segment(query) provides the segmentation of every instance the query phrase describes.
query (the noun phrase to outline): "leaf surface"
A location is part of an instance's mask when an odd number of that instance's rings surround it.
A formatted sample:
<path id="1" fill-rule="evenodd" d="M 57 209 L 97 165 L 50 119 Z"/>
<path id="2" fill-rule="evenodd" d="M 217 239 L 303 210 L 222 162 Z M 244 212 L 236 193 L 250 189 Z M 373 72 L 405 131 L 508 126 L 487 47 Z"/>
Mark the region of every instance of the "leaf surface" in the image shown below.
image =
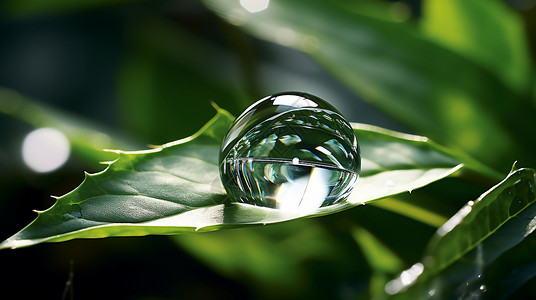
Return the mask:
<path id="1" fill-rule="evenodd" d="M 471 201 L 440 228 L 432 238 L 425 252 L 422 262 L 415 264 L 385 286 L 387 292 L 403 299 L 430 295 L 430 291 L 441 299 L 442 292 L 451 296 L 455 288 L 459 294 L 482 293 L 480 285 L 489 282 L 504 282 L 508 280 L 507 272 L 501 273 L 505 276 L 495 274 L 490 270 L 505 268 L 498 261 L 513 261 L 519 256 L 507 253 L 518 253 L 533 247 L 534 231 L 536 227 L 536 212 L 535 171 L 531 169 L 518 169 L 475 201 Z M 529 280 L 536 272 L 530 268 L 525 275 L 521 275 L 524 281 Z M 506 294 L 510 290 L 501 292 Z"/>
<path id="2" fill-rule="evenodd" d="M 208 231 L 228 227 L 275 223 L 295 219 L 329 214 L 385 197 L 415 189 L 447 176 L 462 167 L 459 162 L 423 137 L 402 134 L 363 125 L 354 124 L 363 154 L 363 170 L 357 186 L 346 202 L 309 212 L 285 211 L 226 201 L 227 197 L 219 179 L 218 158 L 221 141 L 233 119 L 228 112 L 218 108 L 218 114 L 193 136 L 167 144 L 151 150 L 131 152 L 117 151 L 118 158 L 103 171 L 96 174 L 87 174 L 82 184 L 70 193 L 58 198 L 54 206 L 38 215 L 37 219 L 21 231 L 0 244 L 0 248 L 15 248 L 45 242 L 56 242 L 79 238 L 98 238 L 116 236 L 141 236 L 151 234 L 175 234 L 194 231 Z"/>

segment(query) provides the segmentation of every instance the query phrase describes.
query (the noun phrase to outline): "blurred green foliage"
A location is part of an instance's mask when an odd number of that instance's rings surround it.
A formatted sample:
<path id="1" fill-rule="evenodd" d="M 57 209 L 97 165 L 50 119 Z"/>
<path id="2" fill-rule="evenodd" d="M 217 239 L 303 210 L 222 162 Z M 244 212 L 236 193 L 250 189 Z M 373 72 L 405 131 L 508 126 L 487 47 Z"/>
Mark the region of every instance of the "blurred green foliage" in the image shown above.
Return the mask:
<path id="1" fill-rule="evenodd" d="M 61 195 L 75 188 L 83 178 L 82 170 L 101 171 L 102 147 L 134 149 L 150 144 L 160 144 L 188 136 L 205 124 L 214 113 L 210 100 L 237 115 L 250 103 L 264 95 L 285 90 L 302 90 L 332 101 L 351 121 L 363 122 L 428 136 L 471 162 L 475 161 L 506 175 L 515 159 L 520 166 L 535 167 L 536 85 L 534 71 L 536 9 L 532 1 L 421 1 L 271 1 L 267 10 L 249 14 L 237 1 L 199 1 L 57 0 L 53 1 L 7 0 L 0 2 L 0 113 L 0 201 L 2 240 L 31 221 L 30 210 L 47 208 L 54 202 L 47 195 Z M 0 261 L 8 277 L 2 284 L 2 296 L 59 298 L 69 274 L 69 261 L 74 261 L 74 294 L 75 298 L 164 299 L 186 298 L 201 299 L 288 299 L 366 299 L 383 294 L 382 287 L 398 273 L 419 261 L 436 227 L 391 211 L 398 203 L 413 204 L 445 219 L 492 186 L 498 178 L 473 172 L 466 172 L 382 203 L 319 218 L 270 226 L 173 237 L 79 241 L 0 253 Z M 73 154 L 66 165 L 52 174 L 35 174 L 23 165 L 19 152 L 22 139 L 32 126 L 62 127 L 72 142 Z M 517 298 L 536 298 L 535 279 L 515 284 L 498 275 L 513 272 L 528 280 L 534 273 L 534 233 L 485 267 L 494 285 L 488 289 Z"/>

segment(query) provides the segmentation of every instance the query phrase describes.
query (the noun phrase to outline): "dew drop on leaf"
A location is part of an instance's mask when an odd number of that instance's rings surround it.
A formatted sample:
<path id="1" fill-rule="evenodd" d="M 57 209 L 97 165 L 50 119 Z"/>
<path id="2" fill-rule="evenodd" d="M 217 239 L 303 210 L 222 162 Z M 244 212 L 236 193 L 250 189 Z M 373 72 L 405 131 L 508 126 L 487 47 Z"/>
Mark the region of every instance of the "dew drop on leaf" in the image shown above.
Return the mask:
<path id="1" fill-rule="evenodd" d="M 68 214 L 64 214 L 63 216 L 65 220 L 69 220 L 73 219 L 82 218 L 82 214 L 80 212 L 76 211 L 75 211 Z"/>
<path id="2" fill-rule="evenodd" d="M 396 187 L 396 182 L 392 180 L 390 180 L 390 179 L 385 182 L 385 187 L 390 188 L 394 187 L 395 185 Z"/>
<path id="3" fill-rule="evenodd" d="M 234 121 L 222 143 L 219 160 L 221 180 L 227 192 L 235 201 L 254 205 L 293 211 L 310 211 L 345 201 L 351 192 L 357 180 L 361 164 L 361 158 L 357 139 L 349 123 L 335 108 L 325 101 L 313 95 L 295 92 L 288 92 L 268 96 L 251 105 Z"/>

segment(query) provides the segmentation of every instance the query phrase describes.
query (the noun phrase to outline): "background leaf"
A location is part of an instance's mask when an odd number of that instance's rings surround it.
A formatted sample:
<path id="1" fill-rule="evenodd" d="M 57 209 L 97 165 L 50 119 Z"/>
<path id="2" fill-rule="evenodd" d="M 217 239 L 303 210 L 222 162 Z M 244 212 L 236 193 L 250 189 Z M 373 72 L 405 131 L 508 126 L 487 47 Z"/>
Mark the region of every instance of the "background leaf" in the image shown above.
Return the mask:
<path id="1" fill-rule="evenodd" d="M 386 292 L 403 298 L 410 297 L 422 297 L 426 295 L 435 296 L 440 298 L 446 295 L 452 295 L 452 290 L 458 288 L 458 293 L 483 293 L 479 286 L 490 280 L 487 276 L 496 277 L 491 273 L 487 274 L 487 267 L 493 263 L 499 257 L 525 240 L 534 238 L 533 232 L 536 227 L 536 208 L 534 204 L 536 200 L 535 186 L 535 172 L 531 169 L 520 169 L 509 174 L 507 178 L 485 193 L 475 202 L 471 201 L 440 228 L 432 238 L 424 254 L 422 262 L 415 264 L 386 286 Z M 527 280 L 531 278 L 527 275 L 522 278 Z M 480 285 L 473 284 L 480 281 Z"/>
<path id="2" fill-rule="evenodd" d="M 136 132 L 145 139 L 151 139 L 151 144 L 161 144 L 179 137 L 186 137 L 197 131 L 214 114 L 210 102 L 216 101 L 236 116 L 251 103 L 239 85 L 242 81 L 238 67 L 233 63 L 233 58 L 228 50 L 215 43 L 204 40 L 181 29 L 172 21 L 160 18 L 148 12 L 129 21 L 132 30 L 128 38 L 131 52 L 122 62 L 119 75 L 118 93 L 124 127 L 129 131 Z"/>
<path id="3" fill-rule="evenodd" d="M 356 226 L 353 231 L 353 235 L 356 241 L 359 245 L 370 266 L 373 273 L 371 277 L 369 290 L 371 297 L 371 299 L 379 297 L 384 294 L 384 287 L 388 280 L 403 270 L 405 264 L 401 259 L 372 234 L 365 229 Z"/>
<path id="4" fill-rule="evenodd" d="M 47 106 L 41 103 L 28 99 L 12 90 L 0 87 L 0 113 L 2 113 L 25 122 L 36 128 L 48 127 L 56 129 L 63 133 L 67 137 L 74 152 L 81 158 L 88 162 L 93 164 L 114 159 L 117 155 L 102 151 L 102 149 L 114 149 L 119 148 L 127 150 L 134 150 L 142 145 L 134 139 L 126 137 L 124 134 L 112 133 L 110 129 L 101 124 L 77 117 Z"/>
<path id="5" fill-rule="evenodd" d="M 519 15 L 503 1 L 425 1 L 423 7 L 423 18 L 419 24 L 424 36 L 480 65 L 499 78 L 508 86 L 519 93 L 525 93 L 530 91 L 530 83 L 531 65 L 523 23 Z"/>

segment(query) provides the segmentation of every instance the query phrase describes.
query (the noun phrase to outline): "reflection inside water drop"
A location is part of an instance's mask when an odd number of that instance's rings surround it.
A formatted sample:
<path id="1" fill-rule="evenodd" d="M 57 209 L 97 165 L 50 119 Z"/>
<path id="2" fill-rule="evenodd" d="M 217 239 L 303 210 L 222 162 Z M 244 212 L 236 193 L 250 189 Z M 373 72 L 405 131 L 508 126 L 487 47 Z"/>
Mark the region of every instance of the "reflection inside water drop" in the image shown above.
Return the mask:
<path id="1" fill-rule="evenodd" d="M 357 179 L 357 173 L 344 170 L 327 165 L 303 163 L 296 159 L 291 161 L 285 160 L 259 159 L 236 159 L 227 164 L 227 173 L 235 175 L 238 189 L 232 190 L 232 193 L 239 196 L 239 201 L 256 205 L 287 210 L 311 210 L 336 203 L 340 199 L 347 196 Z"/>
<path id="2" fill-rule="evenodd" d="M 356 137 L 349 123 L 329 104 L 314 96 L 301 93 L 285 93 L 267 97 L 255 103 L 236 119 L 223 141 L 220 156 L 220 173 L 223 184 L 229 195 L 239 202 L 292 211 L 309 211 L 344 201 L 352 190 L 357 179 L 360 168 L 360 155 Z"/>

